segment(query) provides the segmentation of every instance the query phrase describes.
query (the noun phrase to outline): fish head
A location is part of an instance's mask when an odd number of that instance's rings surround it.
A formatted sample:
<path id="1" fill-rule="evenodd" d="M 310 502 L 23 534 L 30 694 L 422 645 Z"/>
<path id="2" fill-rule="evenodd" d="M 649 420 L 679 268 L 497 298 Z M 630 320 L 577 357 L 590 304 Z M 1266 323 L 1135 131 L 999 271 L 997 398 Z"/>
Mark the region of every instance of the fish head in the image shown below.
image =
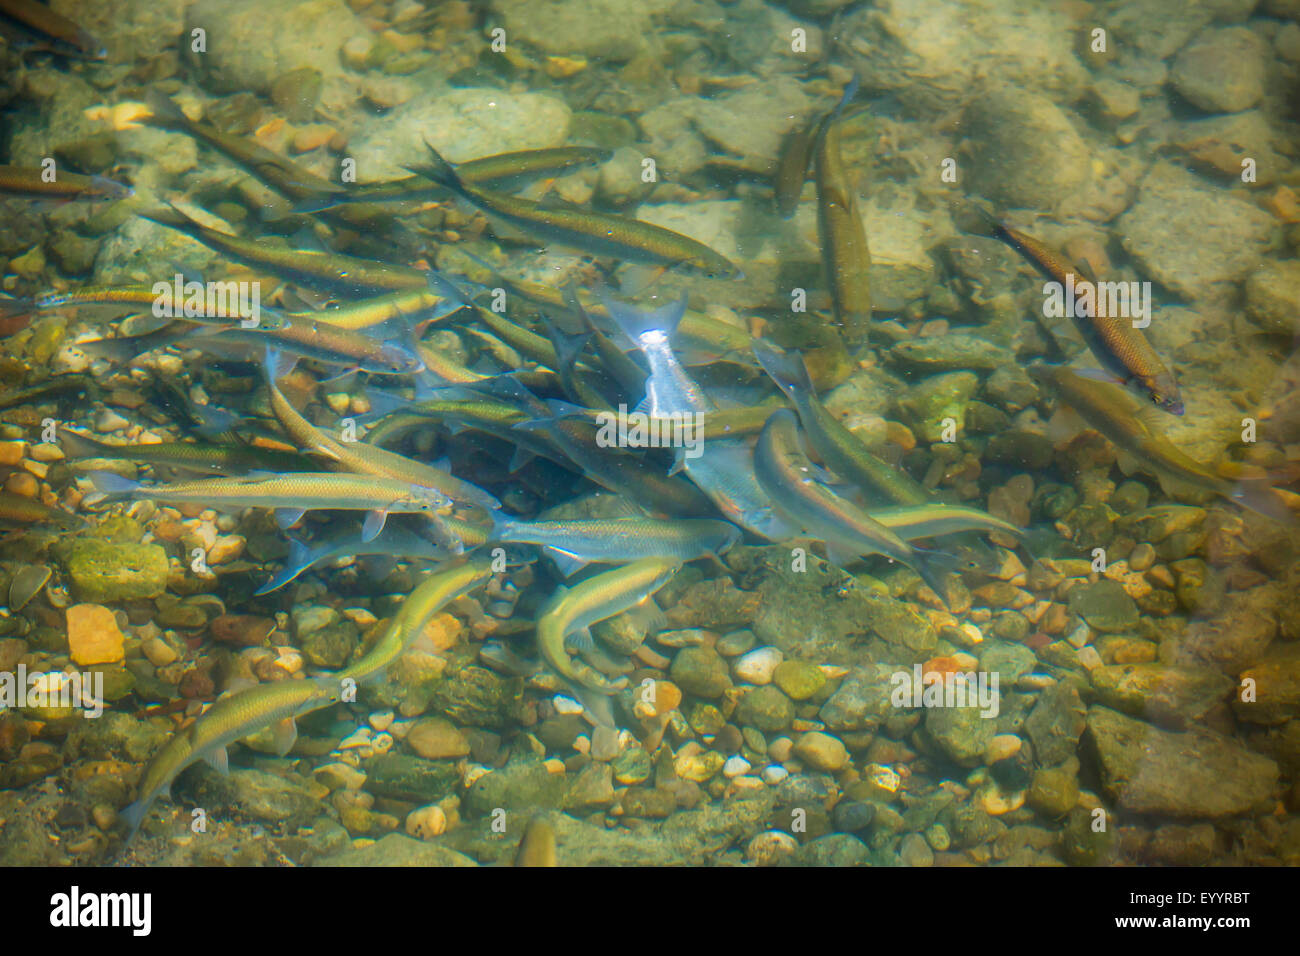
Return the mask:
<path id="1" fill-rule="evenodd" d="M 95 198 L 107 200 L 118 200 L 133 197 L 134 189 L 128 185 L 124 184 L 100 175 L 91 176 Z"/>
<path id="2" fill-rule="evenodd" d="M 401 342 L 388 341 L 381 344 L 372 358 L 364 365 L 365 371 L 400 375 L 417 374 L 426 368 L 424 361 L 415 349 Z"/>
<path id="3" fill-rule="evenodd" d="M 716 253 L 708 254 L 701 252 L 685 262 L 690 272 L 709 279 L 739 279 L 744 277 L 741 269 L 724 257 Z"/>
<path id="4" fill-rule="evenodd" d="M 441 514 L 451 510 L 453 503 L 449 497 L 436 489 L 431 487 L 420 485 L 412 485 L 410 491 L 406 497 L 406 502 L 416 511 Z"/>
<path id="5" fill-rule="evenodd" d="M 1172 374 L 1167 372 L 1143 380 L 1143 388 L 1149 398 L 1155 405 L 1168 413 L 1181 416 L 1184 412 L 1184 406 L 1178 386 Z"/>

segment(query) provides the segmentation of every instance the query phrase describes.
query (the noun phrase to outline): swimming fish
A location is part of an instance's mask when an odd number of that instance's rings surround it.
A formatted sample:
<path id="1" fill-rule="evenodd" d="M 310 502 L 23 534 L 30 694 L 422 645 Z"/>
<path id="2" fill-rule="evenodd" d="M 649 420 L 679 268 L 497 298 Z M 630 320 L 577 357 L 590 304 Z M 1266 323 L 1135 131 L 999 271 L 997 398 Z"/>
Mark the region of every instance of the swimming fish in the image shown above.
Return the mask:
<path id="1" fill-rule="evenodd" d="M 362 441 L 345 441 L 312 424 L 288 400 L 278 386 L 277 379 L 288 373 L 289 365 L 275 350 L 268 350 L 264 364 L 273 413 L 291 439 L 307 451 L 328 460 L 339 469 L 362 475 L 370 475 L 435 489 L 452 500 L 471 504 L 489 511 L 500 507 L 500 502 L 481 488 L 454 476 L 448 471 Z"/>
<path id="2" fill-rule="evenodd" d="M 919 505 L 932 499 L 925 488 L 901 470 L 878 457 L 834 415 L 820 402 L 802 357 L 796 352 L 786 352 L 763 340 L 754 340 L 753 350 L 760 363 L 795 407 L 809 442 L 826 467 L 844 479 L 858 486 L 868 498 L 890 503 Z"/>
<path id="3" fill-rule="evenodd" d="M 193 442 L 135 443 L 115 445 L 104 443 L 65 427 L 57 431 L 57 443 L 69 460 L 88 459 L 125 460 L 218 475 L 246 474 L 254 471 L 304 472 L 313 469 L 312 459 L 293 451 L 268 448 L 251 444 L 213 444 Z"/>
<path id="4" fill-rule="evenodd" d="M 294 719 L 340 700 L 340 684 L 336 678 L 324 677 L 319 679 L 287 680 L 259 684 L 238 690 L 221 697 L 188 727 L 173 734 L 153 758 L 140 780 L 137 799 L 119 814 L 130 826 L 127 842 L 134 837 L 151 805 L 189 765 L 202 759 L 224 774 L 228 769 L 227 746 L 266 727 L 275 725 L 277 749 L 282 756 L 290 751 L 298 735 Z"/>
<path id="5" fill-rule="evenodd" d="M 561 586 L 537 615 L 537 641 L 543 658 L 561 676 L 590 689 L 611 693 L 627 685 L 626 677 L 612 682 L 588 665 L 570 656 L 565 641 L 574 641 L 580 646 L 590 644 L 589 626 L 637 606 L 659 590 L 676 574 L 681 564 L 672 558 L 646 557 L 622 567 L 595 575 L 568 589 Z"/>
<path id="6" fill-rule="evenodd" d="M 0 13 L 27 30 L 56 41 L 55 51 L 63 53 L 73 52 L 93 60 L 104 60 L 109 52 L 102 42 L 84 28 L 51 9 L 48 5 L 34 0 L 0 0 Z"/>
<path id="7" fill-rule="evenodd" d="M 51 174 L 41 167 L 23 167 L 8 165 L 0 165 L 0 194 L 16 196 L 32 199 L 59 200 L 96 200 L 100 201 L 124 199 L 133 195 L 133 188 L 100 175 L 83 175 L 61 171 L 54 167 Z"/>
<path id="8" fill-rule="evenodd" d="M 555 562 L 563 575 L 570 576 L 590 563 L 623 563 L 646 557 L 671 558 L 683 564 L 702 557 L 723 554 L 739 541 L 742 532 L 728 522 L 712 519 L 663 520 L 635 516 L 598 519 L 579 519 L 524 521 L 496 512 L 493 516 L 492 541 L 534 544 L 540 546 Z"/>
<path id="9" fill-rule="evenodd" d="M 911 568 L 941 597 L 946 593 L 942 581 L 922 556 L 905 541 L 858 506 L 835 493 L 818 479 L 814 468 L 800 449 L 796 414 L 786 408 L 773 412 L 754 450 L 755 473 L 761 486 L 770 496 L 777 510 L 812 537 L 825 542 L 829 560 L 842 567 L 861 555 L 882 554 Z"/>
<path id="10" fill-rule="evenodd" d="M 493 575 L 491 556 L 474 556 L 436 570 L 425 578 L 404 600 L 377 642 L 362 658 L 339 673 L 338 680 L 349 678 L 361 682 L 379 674 L 403 653 L 422 632 L 427 622 L 453 600 L 474 590 L 487 582 Z"/>
<path id="11" fill-rule="evenodd" d="M 277 521 L 284 529 L 297 522 L 307 510 L 359 510 L 368 512 L 363 529 L 363 540 L 372 540 L 383 528 L 389 513 L 445 514 L 454 504 L 447 496 L 433 488 L 378 476 L 331 473 L 290 473 L 268 477 L 223 477 L 167 484 L 146 485 L 106 472 L 93 472 L 90 477 L 95 487 L 107 500 L 144 499 L 175 503 L 200 503 L 213 508 L 259 507 L 274 509 Z"/>
<path id="12" fill-rule="evenodd" d="M 637 220 L 581 209 L 547 206 L 508 194 L 484 189 L 464 181 L 453 167 L 429 146 L 430 164 L 411 170 L 448 188 L 473 205 L 492 215 L 545 239 L 594 255 L 615 257 L 627 261 L 667 266 L 682 266 L 712 278 L 735 278 L 741 272 L 723 256 L 701 243 L 667 229 Z"/>
<path id="13" fill-rule="evenodd" d="M 1223 477 L 1182 452 L 1163 435 L 1151 409 L 1128 390 L 1115 384 L 1096 380 L 1065 366 L 1035 365 L 1026 370 L 1035 380 L 1051 388 L 1061 401 L 1087 424 L 1113 443 L 1118 450 L 1121 467 L 1128 471 L 1141 470 L 1157 477 L 1167 489 L 1190 488 L 1211 492 L 1272 519 L 1291 525 L 1296 519 L 1270 485 L 1269 478 L 1247 478 L 1236 481 Z"/>
<path id="14" fill-rule="evenodd" d="M 1130 317 L 1105 314 L 1110 310 L 1102 308 L 1099 295 L 1090 314 L 1078 314 L 1080 310 L 1072 310 L 1072 319 L 1081 336 L 1105 371 L 1117 382 L 1144 396 L 1158 408 L 1175 415 L 1184 414 L 1184 406 L 1175 376 L 1164 364 L 1141 330 L 1135 327 Z M 1081 276 L 1080 270 L 1061 255 L 1027 234 L 994 220 L 995 235 L 1017 251 L 1047 278 L 1062 285 L 1073 285 L 1072 276 Z"/>

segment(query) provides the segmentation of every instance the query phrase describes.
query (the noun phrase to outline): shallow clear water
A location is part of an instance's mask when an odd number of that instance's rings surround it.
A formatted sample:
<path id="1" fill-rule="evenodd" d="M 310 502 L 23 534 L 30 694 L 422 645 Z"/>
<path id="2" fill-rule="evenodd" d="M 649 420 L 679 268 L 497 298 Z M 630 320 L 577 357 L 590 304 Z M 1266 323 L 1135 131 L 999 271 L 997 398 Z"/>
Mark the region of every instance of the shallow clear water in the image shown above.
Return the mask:
<path id="1" fill-rule="evenodd" d="M 1289 100 L 1300 62 L 1300 12 L 1289 0 L 1107 3 L 578 0 L 206 0 L 53 2 L 55 18 L 23 28 L 0 0 L 0 467 L 0 862 L 10 865 L 188 864 L 1135 865 L 1300 863 L 1300 657 L 1294 515 L 1300 424 L 1292 350 L 1300 308 L 1300 143 Z"/>

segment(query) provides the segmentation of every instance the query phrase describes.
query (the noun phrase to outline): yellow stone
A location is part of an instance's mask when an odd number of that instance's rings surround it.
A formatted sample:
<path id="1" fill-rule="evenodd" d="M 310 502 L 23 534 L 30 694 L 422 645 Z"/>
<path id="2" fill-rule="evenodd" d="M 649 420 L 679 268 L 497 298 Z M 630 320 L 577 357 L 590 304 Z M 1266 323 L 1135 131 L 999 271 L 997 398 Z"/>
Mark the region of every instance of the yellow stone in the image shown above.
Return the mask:
<path id="1" fill-rule="evenodd" d="M 66 615 L 71 660 L 81 666 L 96 664 L 120 662 L 124 657 L 124 637 L 110 608 L 92 604 L 79 604 L 68 607 Z"/>

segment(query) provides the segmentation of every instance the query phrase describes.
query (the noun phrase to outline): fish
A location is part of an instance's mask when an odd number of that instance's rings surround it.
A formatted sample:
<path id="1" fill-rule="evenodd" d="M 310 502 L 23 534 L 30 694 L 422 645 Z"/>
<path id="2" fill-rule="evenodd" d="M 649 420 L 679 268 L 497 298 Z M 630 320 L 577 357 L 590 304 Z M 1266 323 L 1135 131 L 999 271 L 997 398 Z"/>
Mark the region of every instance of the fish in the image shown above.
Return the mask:
<path id="1" fill-rule="evenodd" d="M 645 557 L 672 558 L 684 564 L 702 557 L 722 555 L 741 539 L 741 530 L 728 522 L 714 519 L 661 520 L 635 516 L 598 519 L 570 519 L 550 521 L 525 521 L 495 512 L 490 539 L 496 542 L 539 545 L 567 578 L 591 563 L 626 563 Z"/>
<path id="2" fill-rule="evenodd" d="M 216 328 L 204 327 L 179 337 L 177 341 L 182 344 L 209 350 L 229 350 L 236 354 L 250 353 L 254 358 L 264 354 L 268 347 L 321 363 L 381 374 L 412 375 L 422 372 L 426 367 L 419 345 L 411 340 L 409 329 L 401 325 L 387 331 L 395 334 L 385 339 L 378 329 L 355 331 L 314 318 L 301 318 L 285 315 L 283 324 L 244 328 L 240 323 Z"/>
<path id="3" fill-rule="evenodd" d="M 461 180 L 472 185 L 509 190 L 539 176 L 561 175 L 583 167 L 606 162 L 613 155 L 609 150 L 592 147 L 558 147 L 503 153 L 479 158 L 460 164 L 456 170 Z M 446 198 L 449 189 L 424 176 L 416 175 L 392 181 L 345 186 L 330 195 L 303 200 L 294 206 L 294 213 L 314 213 L 349 203 L 411 202 Z"/>
<path id="4" fill-rule="evenodd" d="M 451 474 L 447 471 L 362 441 L 344 441 L 313 425 L 287 400 L 276 380 L 289 372 L 289 364 L 275 350 L 268 350 L 264 364 L 273 413 L 291 439 L 301 447 L 313 454 L 326 459 L 337 468 L 360 475 L 370 475 L 435 489 L 453 501 L 467 503 L 488 511 L 500 508 L 500 502 L 484 490 Z"/>
<path id="5" fill-rule="evenodd" d="M 620 303 L 601 290 L 599 294 L 610 316 L 642 353 L 651 371 L 644 384 L 645 397 L 636 407 L 653 418 L 704 421 L 718 410 L 716 405 L 685 370 L 673 351 L 672 340 L 685 307 L 685 299 L 657 309 L 642 310 Z M 752 451 L 745 440 L 729 438 L 702 442 L 699 456 L 687 457 L 684 449 L 678 449 L 672 470 L 682 470 L 728 521 L 770 540 L 784 540 L 795 530 L 773 509 L 771 500 L 759 484 L 754 471 Z"/>
<path id="6" fill-rule="evenodd" d="M 911 545 L 852 502 L 836 494 L 817 478 L 814 467 L 799 446 L 798 420 L 793 410 L 779 409 L 772 413 L 754 449 L 755 473 L 761 486 L 770 495 L 778 510 L 810 536 L 826 543 L 828 560 L 841 567 L 862 555 L 881 554 L 912 568 L 941 597 L 947 592 L 940 577 Z"/>
<path id="7" fill-rule="evenodd" d="M 1114 380 L 1149 400 L 1156 407 L 1173 415 L 1183 415 L 1185 408 L 1175 376 L 1164 364 L 1141 330 L 1128 318 L 1103 314 L 1106 309 L 1094 308 L 1091 315 L 1071 314 L 1075 326 L 1106 374 Z M 1073 285 L 1072 276 L 1082 276 L 1079 268 L 1038 240 L 997 220 L 993 220 L 994 234 L 1018 252 L 1047 278 L 1062 285 Z"/>
<path id="8" fill-rule="evenodd" d="M 485 212 L 547 240 L 594 255 L 614 257 L 621 260 L 670 267 L 682 267 L 710 278 L 736 278 L 742 276 L 740 270 L 723 256 L 702 243 L 664 228 L 633 219 L 581 209 L 550 207 L 505 193 L 487 190 L 464 181 L 453 166 L 426 143 L 430 156 L 428 165 L 411 170 L 451 190 L 468 202 Z"/>
<path id="9" fill-rule="evenodd" d="M 851 346 L 866 342 L 871 320 L 870 253 L 856 194 L 841 155 L 839 118 L 844 108 L 857 93 L 858 83 L 856 76 L 846 89 L 840 102 L 821 125 L 813 147 L 814 178 L 817 191 L 818 230 L 820 246 L 836 322 L 846 342 Z"/>
<path id="10" fill-rule="evenodd" d="M 316 679 L 286 680 L 249 686 L 221 697 L 189 726 L 173 734 L 152 759 L 140 780 L 136 800 L 121 811 L 120 815 L 129 825 L 128 843 L 134 838 L 152 804 L 188 766 L 202 759 L 224 774 L 228 769 L 228 746 L 269 726 L 275 726 L 277 750 L 282 756 L 291 750 L 297 736 L 295 719 L 341 700 L 341 685 L 337 679 L 326 677 Z"/>
<path id="11" fill-rule="evenodd" d="M 181 232 L 225 256 L 250 266 L 265 270 L 283 279 L 323 291 L 352 297 L 410 290 L 427 290 L 427 280 L 423 271 L 411 267 L 322 251 L 297 249 L 276 242 L 243 238 L 205 225 L 172 203 L 166 208 L 151 211 L 141 217 Z"/>
<path id="12" fill-rule="evenodd" d="M 842 478 L 858 487 L 869 499 L 891 504 L 918 505 L 931 501 L 931 495 L 920 483 L 876 455 L 820 402 L 802 356 L 796 352 L 786 352 L 763 340 L 754 340 L 753 350 L 761 365 L 794 406 L 809 442 L 825 466 Z"/>
<path id="13" fill-rule="evenodd" d="M 151 115 L 148 121 L 159 128 L 183 132 L 222 153 L 291 199 L 304 199 L 322 194 L 345 194 L 346 187 L 317 175 L 304 167 L 261 146 L 256 141 L 220 130 L 210 124 L 190 119 L 170 97 L 152 88 L 145 96 Z"/>
<path id="14" fill-rule="evenodd" d="M 1066 366 L 1034 365 L 1027 369 L 1029 376 L 1047 387 L 1089 427 L 1093 428 L 1117 448 L 1121 467 L 1127 471 L 1140 470 L 1156 477 L 1167 490 L 1192 489 L 1208 492 L 1287 525 L 1295 524 L 1295 517 L 1270 484 L 1270 477 L 1246 478 L 1235 481 L 1217 474 L 1204 464 L 1187 456 L 1163 434 L 1150 406 L 1139 399 L 1128 389 L 1113 383 L 1099 381 Z"/>
<path id="15" fill-rule="evenodd" d="M 259 471 L 292 472 L 310 472 L 315 465 L 309 457 L 292 451 L 268 448 L 251 444 L 215 444 L 192 442 L 136 443 L 117 445 L 107 444 L 70 429 L 64 428 L 57 431 L 57 443 L 69 460 L 88 459 L 124 460 L 218 475 L 236 475 Z"/>
<path id="16" fill-rule="evenodd" d="M 900 505 L 884 508 L 871 508 L 870 517 L 908 542 L 935 537 L 963 534 L 970 531 L 999 532 L 1023 539 L 1026 532 L 1009 522 L 974 507 L 933 502 L 921 504 Z"/>
<path id="17" fill-rule="evenodd" d="M 292 319 L 320 321 L 350 331 L 360 331 L 389 323 L 396 319 L 406 320 L 414 327 L 431 324 L 463 308 L 465 303 L 447 299 L 428 289 L 408 289 L 351 302 L 346 302 L 311 312 L 289 312 Z"/>
<path id="18" fill-rule="evenodd" d="M 0 14 L 29 31 L 56 41 L 55 51 L 62 53 L 74 53 L 93 60 L 105 60 L 108 54 L 106 46 L 97 38 L 84 28 L 53 10 L 47 5 L 36 0 L 0 0 Z"/>
<path id="19" fill-rule="evenodd" d="M 820 118 L 814 122 L 798 128 L 789 134 L 784 142 L 772 180 L 774 203 L 781 218 L 789 220 L 795 214 L 812 159 L 813 148 L 817 141 L 824 118 Z"/>
<path id="20" fill-rule="evenodd" d="M 352 679 L 360 683 L 380 674 L 409 647 L 422 632 L 428 621 L 452 601 L 482 586 L 493 576 L 492 559 L 488 556 L 473 556 L 462 561 L 437 569 L 427 577 L 406 597 L 376 643 L 360 660 L 339 672 L 338 680 Z"/>
<path id="21" fill-rule="evenodd" d="M 379 535 L 369 541 L 362 540 L 360 524 L 340 529 L 308 543 L 290 535 L 289 553 L 280 572 L 253 593 L 258 596 L 272 593 L 289 584 L 315 565 L 344 556 L 386 556 L 410 560 L 445 561 L 457 557 L 454 551 L 407 525 L 389 521 Z M 469 550 L 487 542 L 488 527 L 449 514 L 441 519 L 448 526 L 450 533 Z"/>
<path id="22" fill-rule="evenodd" d="M 0 393 L 0 409 L 6 409 L 29 404 L 38 404 L 46 401 L 78 396 L 95 391 L 98 387 L 91 375 L 80 373 L 70 373 L 52 377 L 35 385 Z"/>
<path id="23" fill-rule="evenodd" d="M 558 867 L 555 829 L 553 823 L 543 814 L 539 813 L 530 818 L 520 841 L 513 863 L 514 867 Z"/>
<path id="24" fill-rule="evenodd" d="M 579 645 L 591 643 L 589 626 L 636 607 L 668 583 L 680 567 L 680 562 L 670 558 L 646 557 L 619 568 L 597 574 L 568 589 L 561 586 L 539 611 L 537 619 L 537 642 L 543 658 L 561 676 L 591 690 L 612 693 L 628 685 L 626 678 L 610 681 L 590 666 L 570 656 L 565 641 L 576 640 Z"/>
<path id="25" fill-rule="evenodd" d="M 100 175 L 84 175 L 53 169 L 52 177 L 43 167 L 24 167 L 0 164 L 0 194 L 40 200 L 80 200 L 105 201 L 126 199 L 134 195 L 134 190 L 129 186 Z"/>
<path id="26" fill-rule="evenodd" d="M 90 479 L 105 500 L 142 499 L 175 503 L 200 503 L 213 508 L 259 507 L 273 509 L 280 527 L 286 528 L 297 522 L 307 510 L 358 510 L 367 512 L 362 534 L 363 541 L 373 540 L 383 528 L 389 513 L 413 513 L 441 515 L 451 510 L 453 503 L 450 498 L 433 488 L 376 476 L 332 473 L 289 473 L 271 476 L 222 477 L 148 486 L 107 472 L 91 472 Z"/>
<path id="27" fill-rule="evenodd" d="M 77 515 L 58 508 L 49 507 L 34 499 L 8 491 L 0 491 L 0 524 L 11 526 L 23 526 L 42 523 L 51 523 L 63 528 L 76 528 L 85 524 L 84 519 Z"/>

